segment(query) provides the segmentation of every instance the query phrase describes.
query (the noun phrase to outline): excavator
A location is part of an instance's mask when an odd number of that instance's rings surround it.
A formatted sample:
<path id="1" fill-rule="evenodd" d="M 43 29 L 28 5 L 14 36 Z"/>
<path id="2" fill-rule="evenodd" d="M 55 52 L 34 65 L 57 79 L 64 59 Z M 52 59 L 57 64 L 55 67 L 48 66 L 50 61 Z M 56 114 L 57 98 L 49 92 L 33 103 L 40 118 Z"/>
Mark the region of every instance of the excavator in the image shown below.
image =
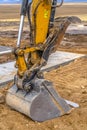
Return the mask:
<path id="1" fill-rule="evenodd" d="M 6 103 L 13 109 L 29 117 L 34 121 L 42 122 L 48 120 L 62 116 L 68 114 L 72 111 L 73 108 L 79 107 L 79 105 L 73 102 L 63 99 L 54 88 L 53 83 L 49 81 L 44 78 L 44 72 L 40 70 L 44 65 L 45 67 L 47 63 L 50 55 L 56 51 L 59 45 L 63 39 L 65 32 L 68 26 L 72 23 L 80 22 L 82 21 L 78 18 L 74 16 L 70 17 L 61 17 L 55 18 L 56 7 L 57 8 L 63 5 L 63 0 L 61 0 L 58 4 L 58 0 L 31 0 L 33 1 L 28 0 L 24 0 L 22 1 L 21 12 L 21 16 L 19 30 L 17 44 L 16 48 L 14 48 L 13 53 L 15 57 L 16 61 L 15 67 L 17 68 L 17 72 L 15 76 L 14 77 L 14 84 L 8 91 L 6 97 Z M 29 44 L 23 47 L 21 45 L 22 34 L 23 30 L 25 17 L 27 17 L 29 24 Z"/>

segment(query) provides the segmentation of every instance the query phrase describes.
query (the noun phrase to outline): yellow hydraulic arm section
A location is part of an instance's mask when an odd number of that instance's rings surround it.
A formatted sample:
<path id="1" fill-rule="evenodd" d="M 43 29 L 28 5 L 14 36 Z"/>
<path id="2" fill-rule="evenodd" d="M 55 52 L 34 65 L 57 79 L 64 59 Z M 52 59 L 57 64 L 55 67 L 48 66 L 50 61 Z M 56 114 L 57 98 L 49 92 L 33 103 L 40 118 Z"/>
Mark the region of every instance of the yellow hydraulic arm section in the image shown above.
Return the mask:
<path id="1" fill-rule="evenodd" d="M 33 0 L 32 5 L 32 15 L 31 13 L 32 17 L 32 24 L 34 31 L 34 43 L 37 44 L 43 44 L 43 43 L 46 39 L 49 27 L 50 18 L 51 14 L 51 10 L 52 0 Z"/>
<path id="2" fill-rule="evenodd" d="M 16 77 L 16 82 L 15 82 L 17 86 L 21 86 L 23 90 L 24 88 L 22 84 L 28 83 L 33 80 L 37 76 L 41 76 L 43 75 L 41 71 L 40 71 L 43 66 L 46 65 L 46 64 L 51 53 L 55 52 L 57 50 L 58 46 L 62 40 L 64 35 L 67 28 L 71 22 L 75 23 L 79 21 L 80 23 L 80 20 L 76 17 L 59 17 L 55 19 L 54 20 L 56 6 L 57 7 L 61 6 L 63 0 L 61 0 L 61 1 L 60 5 L 57 4 L 57 0 L 32 0 L 32 2 L 31 3 L 27 3 L 30 1 L 26 0 L 23 0 L 21 14 L 21 20 L 20 25 L 18 38 L 17 47 L 14 51 L 14 52 L 16 59 L 16 66 L 18 69 Z M 21 41 L 21 36 L 23 29 L 24 17 L 27 13 L 28 17 L 28 19 L 30 27 L 30 40 L 29 45 L 22 48 L 20 45 Z M 28 85 L 28 90 L 30 89 Z M 25 84 L 24 86 L 26 86 Z"/>
<path id="3" fill-rule="evenodd" d="M 33 0 L 31 4 L 30 13 L 30 18 L 29 18 L 31 22 L 31 32 L 30 32 L 32 35 L 32 46 L 25 49 L 21 49 L 18 45 L 19 49 L 18 47 L 15 52 L 16 61 L 16 65 L 18 68 L 18 75 L 23 76 L 25 72 L 26 71 L 30 69 L 31 68 L 28 68 L 29 61 L 27 65 L 25 58 L 25 53 L 27 53 L 31 55 L 30 60 L 31 64 L 35 66 L 35 64 L 39 64 L 40 63 L 40 59 L 41 59 L 39 54 L 38 53 L 39 50 L 41 50 L 41 47 L 45 41 L 46 40 L 49 29 L 49 25 L 51 13 L 51 10 L 52 0 Z M 24 0 L 22 4 L 22 9 L 21 13 L 22 15 L 26 15 L 26 11 L 24 9 L 23 11 L 24 7 L 25 5 L 25 9 L 29 7 L 26 6 L 28 5 L 28 1 L 26 0 Z M 19 45 L 21 43 L 17 44 Z M 20 38 L 20 35 L 19 36 Z"/>

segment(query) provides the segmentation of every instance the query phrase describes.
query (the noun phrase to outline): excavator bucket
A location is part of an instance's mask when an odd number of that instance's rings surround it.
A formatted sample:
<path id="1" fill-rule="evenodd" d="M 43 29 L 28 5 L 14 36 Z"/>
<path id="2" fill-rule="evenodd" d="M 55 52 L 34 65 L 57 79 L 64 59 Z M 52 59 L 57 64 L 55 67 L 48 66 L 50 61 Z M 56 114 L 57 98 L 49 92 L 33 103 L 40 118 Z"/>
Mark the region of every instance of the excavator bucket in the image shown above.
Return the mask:
<path id="1" fill-rule="evenodd" d="M 74 107 L 78 107 L 78 104 L 76 104 L 72 102 L 65 100 L 61 97 L 56 92 L 53 87 L 52 83 L 46 80 L 42 79 L 37 79 L 34 81 L 33 88 L 31 91 L 32 92 L 27 93 L 23 90 L 18 90 L 18 88 L 14 84 L 12 88 L 10 88 L 7 94 L 6 99 L 7 104 L 12 108 L 26 115 L 32 119 L 32 120 L 36 121 L 41 122 L 55 118 L 62 116 L 71 112 L 73 106 Z"/>

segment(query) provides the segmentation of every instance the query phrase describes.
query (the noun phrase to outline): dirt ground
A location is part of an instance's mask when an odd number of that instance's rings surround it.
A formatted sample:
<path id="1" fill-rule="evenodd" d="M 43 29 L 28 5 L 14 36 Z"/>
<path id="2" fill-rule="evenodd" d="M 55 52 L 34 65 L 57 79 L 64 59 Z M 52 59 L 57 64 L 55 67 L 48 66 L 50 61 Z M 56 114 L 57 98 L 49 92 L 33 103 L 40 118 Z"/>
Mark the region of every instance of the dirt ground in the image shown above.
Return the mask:
<path id="1" fill-rule="evenodd" d="M 83 58 L 81 58 L 63 67 L 58 68 L 58 69 L 51 72 L 45 74 L 45 77 L 50 80 L 54 82 L 55 89 L 59 92 L 61 96 L 72 101 L 79 103 L 80 107 L 76 109 L 75 109 L 68 115 L 66 115 L 60 118 L 58 118 L 41 123 L 35 122 L 34 122 L 29 118 L 24 115 L 17 112 L 13 110 L 6 105 L 6 103 L 0 104 L 0 130 L 87 130 L 87 57 Z M 0 16 L 0 45 L 2 45 L 14 47 L 16 46 L 17 36 L 17 31 L 19 23 L 20 22 L 16 21 L 15 22 L 11 20 L 10 21 L 6 21 L 7 16 L 5 15 L 3 11 L 3 6 L 2 9 L 3 14 L 1 15 Z M 72 52 L 76 52 L 80 53 L 87 54 L 87 35 L 70 35 L 66 34 L 63 41 L 59 47 L 58 50 L 68 51 Z M 4 95 L 6 95 L 6 93 L 9 87 L 11 87 L 13 83 L 10 83 L 4 86 L 6 87 L 2 89 L 0 89 L 0 93 L 1 93 Z M 9 55 L 7 56 L 0 57 L 0 62 L 9 61 L 15 57 Z M 28 29 L 27 31 L 24 31 L 24 36 L 22 40 L 22 43 L 24 43 L 28 44 L 28 34 L 29 36 Z M 11 14 L 13 15 L 17 18 L 15 13 Z M 84 5 L 83 8 L 87 9 Z M 25 30 L 26 30 L 27 26 L 27 23 L 26 26 Z M 62 9 L 64 9 L 65 10 L 66 9 L 62 7 Z M 9 8 L 13 8 L 12 6 Z M 9 14 L 9 10 L 8 13 L 6 14 Z M 18 6 L 17 9 L 19 9 Z M 1 6 L 0 9 L 1 11 Z M 6 9 L 8 8 L 7 6 Z M 83 13 L 85 12 L 84 10 Z M 5 21 L 2 20 L 4 19 Z"/>

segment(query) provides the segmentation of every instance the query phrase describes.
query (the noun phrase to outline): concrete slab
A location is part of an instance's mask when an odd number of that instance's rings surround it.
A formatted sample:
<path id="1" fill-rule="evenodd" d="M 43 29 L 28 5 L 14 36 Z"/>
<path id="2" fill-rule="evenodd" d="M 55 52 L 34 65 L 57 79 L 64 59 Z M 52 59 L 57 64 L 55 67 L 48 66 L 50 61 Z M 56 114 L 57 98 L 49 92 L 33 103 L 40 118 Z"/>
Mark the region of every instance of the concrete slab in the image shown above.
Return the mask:
<path id="1" fill-rule="evenodd" d="M 46 72 L 51 71 L 54 69 L 58 68 L 60 66 L 67 64 L 72 61 L 78 58 L 83 57 L 86 55 L 71 53 L 66 52 L 58 51 L 56 52 L 51 55 L 50 55 L 47 65 L 40 70 L 43 71 L 48 71 Z M 0 65 L 0 86 L 5 84 L 13 80 L 14 79 L 14 75 L 15 75 L 17 70 L 16 69 L 14 66 L 14 63 L 16 62 L 8 62 L 10 63 L 5 63 Z"/>
<path id="2" fill-rule="evenodd" d="M 56 51 L 56 52 L 50 55 L 48 62 L 46 66 L 42 68 L 42 71 L 50 71 L 64 65 L 68 64 L 68 63 L 73 61 L 78 58 L 84 57 L 86 55 L 82 54 L 79 54 L 67 52 L 60 51 Z"/>
<path id="3" fill-rule="evenodd" d="M 87 33 L 87 26 L 83 25 L 84 24 L 80 24 L 76 25 L 78 24 L 74 25 L 76 24 L 72 24 L 67 28 L 66 33 L 69 34 L 73 35 L 80 34 L 81 35 L 82 34 L 86 35 Z"/>
<path id="4" fill-rule="evenodd" d="M 14 63 L 16 62 L 8 62 L 10 63 L 5 63 L 0 65 L 0 85 L 6 84 L 7 83 L 11 81 L 13 81 L 14 77 L 15 73 L 16 75 L 16 70 L 14 66 Z"/>

